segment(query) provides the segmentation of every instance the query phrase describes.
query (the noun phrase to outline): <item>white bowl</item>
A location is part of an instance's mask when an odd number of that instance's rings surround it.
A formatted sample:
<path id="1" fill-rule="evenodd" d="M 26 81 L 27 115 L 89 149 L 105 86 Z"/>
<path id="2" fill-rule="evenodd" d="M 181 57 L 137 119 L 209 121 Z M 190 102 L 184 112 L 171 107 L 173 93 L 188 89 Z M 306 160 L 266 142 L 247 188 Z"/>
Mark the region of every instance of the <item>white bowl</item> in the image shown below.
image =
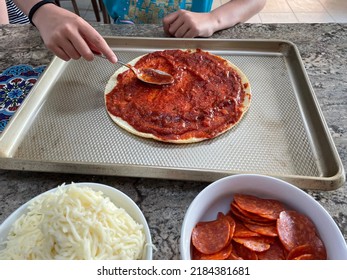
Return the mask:
<path id="1" fill-rule="evenodd" d="M 145 244 L 149 244 L 145 248 L 142 259 L 147 260 L 152 260 L 152 242 L 149 227 L 145 218 L 141 210 L 131 198 L 122 192 L 110 186 L 105 185 L 96 183 L 82 182 L 84 183 L 75 183 L 73 184 L 79 187 L 89 187 L 95 191 L 100 191 L 114 203 L 117 207 L 122 208 L 137 222 L 143 225 L 145 236 Z M 0 226 L 0 243 L 6 239 L 9 232 L 14 222 L 22 215 L 27 212 L 28 205 L 35 199 L 40 196 L 47 193 L 56 191 L 58 189 L 55 188 L 43 193 L 22 205 L 9 216 Z"/>
<path id="2" fill-rule="evenodd" d="M 281 180 L 267 176 L 250 174 L 250 175 L 241 174 L 226 177 L 212 183 L 199 193 L 189 206 L 182 224 L 180 246 L 181 259 L 186 260 L 191 260 L 191 233 L 196 224 L 200 221 L 214 220 L 218 212 L 222 212 L 227 213 L 230 208 L 230 204 L 235 193 L 241 193 L 253 195 L 265 198 L 277 199 L 286 205 L 290 208 L 308 216 L 314 223 L 321 238 L 325 245 L 327 253 L 327 258 L 331 260 L 347 259 L 347 248 L 345 240 L 340 230 L 328 212 L 313 198 L 304 191 L 293 185 Z"/>

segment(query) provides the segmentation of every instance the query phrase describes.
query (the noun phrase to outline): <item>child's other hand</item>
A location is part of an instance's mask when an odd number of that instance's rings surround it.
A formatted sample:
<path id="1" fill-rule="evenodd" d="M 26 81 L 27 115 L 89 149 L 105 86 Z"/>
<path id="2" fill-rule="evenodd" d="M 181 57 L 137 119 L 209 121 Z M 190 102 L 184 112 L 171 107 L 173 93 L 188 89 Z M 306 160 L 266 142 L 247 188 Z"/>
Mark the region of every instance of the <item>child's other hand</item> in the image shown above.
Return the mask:
<path id="1" fill-rule="evenodd" d="M 215 26 L 213 15 L 210 13 L 198 13 L 192 12 L 185 10 L 179 10 L 175 12 L 168 15 L 163 19 L 163 23 L 164 31 L 172 36 L 176 37 L 185 38 L 204 37 L 208 37 L 212 36 L 215 31 L 214 24 Z"/>

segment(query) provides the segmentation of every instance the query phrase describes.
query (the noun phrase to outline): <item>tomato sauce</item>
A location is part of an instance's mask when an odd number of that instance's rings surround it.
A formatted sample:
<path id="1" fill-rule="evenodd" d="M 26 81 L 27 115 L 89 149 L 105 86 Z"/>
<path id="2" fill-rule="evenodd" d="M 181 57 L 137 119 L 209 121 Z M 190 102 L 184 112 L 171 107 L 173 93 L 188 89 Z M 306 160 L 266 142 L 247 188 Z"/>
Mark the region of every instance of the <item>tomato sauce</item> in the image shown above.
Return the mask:
<path id="1" fill-rule="evenodd" d="M 136 64 L 136 68 L 152 68 L 161 70 L 170 74 L 174 77 L 174 83 L 167 85 L 155 85 L 147 84 L 137 79 L 132 71 L 128 70 L 118 75 L 116 85 L 112 91 L 106 95 L 106 103 L 107 109 L 112 115 L 120 117 L 138 131 L 152 134 L 163 140 L 181 140 L 193 138 L 207 139 L 215 137 L 237 122 L 242 116 L 244 109 L 242 104 L 245 98 L 245 89 L 248 85 L 243 85 L 239 75 L 224 59 L 199 49 L 195 51 L 169 50 L 157 51 L 144 56 Z"/>
<path id="2" fill-rule="evenodd" d="M 143 69 L 138 69 L 140 73 L 140 79 L 145 82 L 155 84 L 161 85 L 164 84 L 169 84 L 174 82 L 174 80 L 172 76 L 166 73 L 164 73 L 160 72 L 155 69 L 149 68 L 145 68 Z"/>

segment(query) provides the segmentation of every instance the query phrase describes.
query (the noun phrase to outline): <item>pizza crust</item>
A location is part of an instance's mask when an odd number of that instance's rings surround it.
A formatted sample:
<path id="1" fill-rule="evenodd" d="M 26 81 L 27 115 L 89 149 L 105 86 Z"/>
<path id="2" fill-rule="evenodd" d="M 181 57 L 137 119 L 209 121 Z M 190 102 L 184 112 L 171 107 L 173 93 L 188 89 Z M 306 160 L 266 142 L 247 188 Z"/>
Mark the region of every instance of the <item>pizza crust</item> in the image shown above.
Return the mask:
<path id="1" fill-rule="evenodd" d="M 104 93 L 106 110 L 111 119 L 115 123 L 120 127 L 132 134 L 144 138 L 148 138 L 163 142 L 173 143 L 178 144 L 184 144 L 200 142 L 211 138 L 200 138 L 192 137 L 188 139 L 163 139 L 158 137 L 153 134 L 139 131 L 127 122 L 120 117 L 113 115 L 107 107 L 106 101 L 106 97 L 117 85 L 117 79 L 118 75 L 126 71 L 130 70 L 126 66 L 122 66 L 112 75 L 106 85 Z M 239 123 L 244 115 L 248 110 L 250 106 L 251 100 L 251 87 L 248 79 L 246 75 L 235 65 L 229 61 L 219 56 L 213 55 L 222 59 L 227 62 L 228 65 L 235 70 L 235 72 L 239 75 L 241 79 L 241 83 L 248 86 L 244 88 L 245 93 L 244 100 L 242 104 L 242 108 L 243 108 L 241 117 L 233 124 L 232 124 L 222 131 L 213 137 L 214 138 L 226 132 Z M 147 55 L 145 54 L 134 59 L 127 64 L 129 64 L 134 66 L 141 58 Z M 188 50 L 194 52 L 197 50 Z M 187 51 L 186 49 L 181 51 Z"/>

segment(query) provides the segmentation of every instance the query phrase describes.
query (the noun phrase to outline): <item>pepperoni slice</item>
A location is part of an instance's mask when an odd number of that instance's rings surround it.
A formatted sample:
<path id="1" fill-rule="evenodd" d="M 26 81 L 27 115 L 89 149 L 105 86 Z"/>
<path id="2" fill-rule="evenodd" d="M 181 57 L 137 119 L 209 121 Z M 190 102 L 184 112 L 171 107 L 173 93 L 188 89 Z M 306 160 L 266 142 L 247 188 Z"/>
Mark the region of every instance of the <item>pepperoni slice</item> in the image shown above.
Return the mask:
<path id="1" fill-rule="evenodd" d="M 225 215 L 225 217 L 228 221 L 230 225 L 230 235 L 231 239 L 233 238 L 236 226 L 236 223 L 234 219 L 229 215 Z"/>
<path id="2" fill-rule="evenodd" d="M 232 203 L 230 206 L 230 210 L 232 214 L 232 215 L 236 217 L 242 221 L 246 222 L 247 223 L 257 224 L 261 225 L 265 225 L 270 224 L 275 222 L 273 220 L 265 219 L 261 217 L 258 218 L 261 218 L 256 220 L 242 214 L 236 206 Z M 263 220 L 260 220 L 261 219 Z"/>
<path id="3" fill-rule="evenodd" d="M 299 256 L 294 259 L 295 260 L 315 260 L 314 255 L 312 254 L 305 254 L 300 256 Z"/>
<path id="4" fill-rule="evenodd" d="M 256 232 L 252 231 L 245 226 L 244 225 L 243 223 L 237 220 L 235 222 L 236 224 L 234 234 L 234 238 L 237 237 L 241 238 L 248 237 L 258 237 L 261 235 L 257 233 Z"/>
<path id="5" fill-rule="evenodd" d="M 281 212 L 277 221 L 277 230 L 279 238 L 287 251 L 292 251 L 295 247 L 306 244 L 309 244 L 312 239 L 316 237 L 316 232 L 315 227 L 313 223 L 309 218 L 302 214 L 292 210 L 284 211 Z"/>
<path id="6" fill-rule="evenodd" d="M 239 205 L 234 202 L 232 202 L 231 206 L 232 208 L 236 208 L 240 214 L 241 215 L 246 219 L 251 219 L 252 221 L 256 221 L 262 223 L 266 223 L 273 222 L 273 220 L 271 219 L 266 218 L 259 216 L 261 215 L 256 214 L 246 211 L 239 206 Z"/>
<path id="7" fill-rule="evenodd" d="M 223 260 L 228 259 L 233 249 L 233 247 L 231 243 L 230 243 L 221 250 L 216 253 L 212 254 L 204 254 L 200 252 L 196 249 L 195 250 L 193 253 L 194 258 L 192 259 L 199 260 Z"/>
<path id="8" fill-rule="evenodd" d="M 231 252 L 227 259 L 230 260 L 243 260 L 243 258 L 239 256 L 234 252 Z"/>
<path id="9" fill-rule="evenodd" d="M 327 254 L 325 246 L 322 240 L 316 235 L 313 239 L 312 239 L 310 244 L 311 244 L 314 249 L 315 247 L 315 253 L 313 254 L 316 260 L 326 260 L 327 258 Z"/>
<path id="10" fill-rule="evenodd" d="M 237 256 L 245 260 L 258 260 L 257 254 L 253 251 L 247 248 L 241 244 L 238 243 L 233 241 L 233 246 L 234 250 L 233 253 Z"/>
<path id="11" fill-rule="evenodd" d="M 278 235 L 277 233 L 277 229 L 275 224 L 267 225 L 260 225 L 256 224 L 244 223 L 245 227 L 252 231 L 257 233 L 261 235 L 270 236 L 274 237 Z"/>
<path id="12" fill-rule="evenodd" d="M 280 202 L 276 200 L 270 199 L 263 199 L 255 196 L 243 194 L 235 194 L 234 196 L 234 200 L 239 207 L 244 210 L 258 215 L 267 219 L 274 220 L 275 220 L 279 217 L 279 213 L 285 209 L 284 205 Z"/>
<path id="13" fill-rule="evenodd" d="M 229 241 L 227 242 L 231 242 L 232 238 L 233 238 L 236 226 L 236 223 L 234 219 L 229 215 L 225 215 L 224 213 L 220 212 L 219 212 L 217 216 L 217 219 L 221 218 L 225 219 L 229 222 L 230 226 L 230 232 Z"/>
<path id="14" fill-rule="evenodd" d="M 301 245 L 294 248 L 288 253 L 287 259 L 289 260 L 293 260 L 300 256 L 305 254 L 309 254 L 314 251 L 313 247 L 309 244 L 303 244 L 305 245 Z"/>
<path id="15" fill-rule="evenodd" d="M 286 257 L 287 254 L 281 242 L 277 239 L 276 240 L 273 244 L 271 244 L 269 249 L 265 251 L 261 252 L 258 252 L 257 255 L 259 260 L 284 260 L 288 259 Z"/>
<path id="16" fill-rule="evenodd" d="M 246 237 L 244 238 L 234 237 L 233 240 L 234 241 L 255 252 L 262 252 L 268 250 L 270 247 L 270 241 L 263 237 Z"/>
<path id="17" fill-rule="evenodd" d="M 325 247 L 323 243 L 318 237 L 314 237 L 310 242 L 310 243 L 298 246 L 292 249 L 288 254 L 287 259 L 289 260 L 293 260 L 298 259 L 298 257 L 305 255 L 312 255 L 313 259 L 318 260 L 323 260 L 327 258 Z"/>
<path id="18" fill-rule="evenodd" d="M 218 219 L 212 221 L 200 222 L 195 226 L 192 232 L 192 243 L 198 251 L 204 254 L 212 254 L 216 253 L 222 249 L 226 246 L 229 240 L 230 236 L 230 224 L 227 219 Z"/>

